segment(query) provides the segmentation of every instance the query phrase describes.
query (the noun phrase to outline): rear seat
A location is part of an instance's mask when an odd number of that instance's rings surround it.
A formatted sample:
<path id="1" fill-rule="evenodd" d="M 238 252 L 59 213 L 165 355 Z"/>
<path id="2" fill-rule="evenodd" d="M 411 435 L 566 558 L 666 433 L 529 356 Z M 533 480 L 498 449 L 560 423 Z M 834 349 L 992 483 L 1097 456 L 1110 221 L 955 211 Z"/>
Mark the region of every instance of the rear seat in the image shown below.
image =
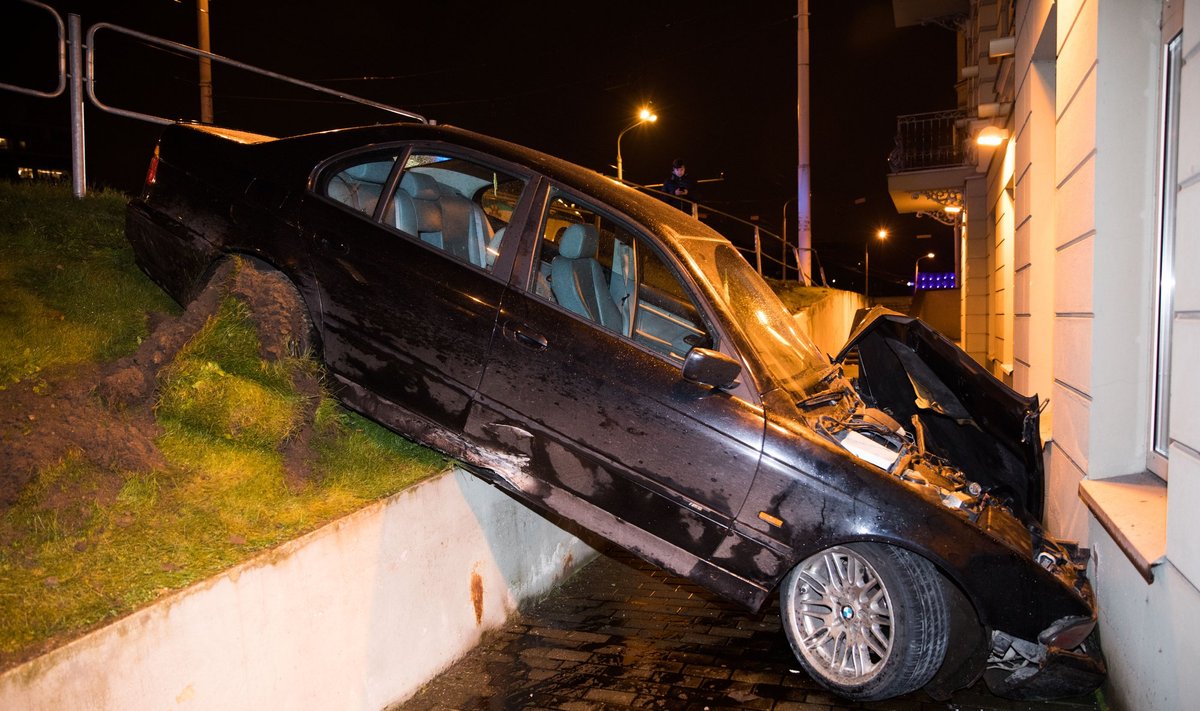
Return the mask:
<path id="1" fill-rule="evenodd" d="M 388 160 L 353 166 L 339 173 L 331 179 L 327 188 L 327 195 L 368 215 L 373 215 L 385 183 L 392 168 L 394 161 Z"/>
<path id="2" fill-rule="evenodd" d="M 442 212 L 438 201 L 440 197 L 436 181 L 428 175 L 410 171 L 405 173 L 401 180 L 400 189 L 412 198 L 415 229 L 411 231 L 423 241 L 440 249 L 444 249 Z"/>
<path id="3" fill-rule="evenodd" d="M 489 221 L 481 206 L 425 173 L 409 170 L 404 175 L 383 218 L 385 223 L 410 234 L 415 234 L 423 241 L 447 252 L 462 260 L 483 268 L 489 268 L 493 260 L 488 257 L 488 249 L 494 235 Z M 390 160 L 353 166 L 339 173 L 330 180 L 326 191 L 328 196 L 369 215 L 374 213 L 393 164 Z"/>
<path id="4" fill-rule="evenodd" d="M 410 196 L 415 217 L 415 230 L 411 230 L 423 241 L 447 252 L 462 260 L 484 268 L 489 266 L 487 248 L 493 236 L 493 232 L 485 214 L 480 206 L 451 188 L 442 185 L 429 175 L 413 171 L 407 171 L 401 180 L 400 191 Z"/>

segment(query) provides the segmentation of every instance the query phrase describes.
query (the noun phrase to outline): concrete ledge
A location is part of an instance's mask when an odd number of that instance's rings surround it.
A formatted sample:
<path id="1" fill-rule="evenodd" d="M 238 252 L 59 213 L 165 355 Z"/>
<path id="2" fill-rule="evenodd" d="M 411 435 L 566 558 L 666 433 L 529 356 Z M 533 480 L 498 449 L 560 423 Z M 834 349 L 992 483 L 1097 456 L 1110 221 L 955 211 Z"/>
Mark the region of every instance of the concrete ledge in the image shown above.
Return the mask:
<path id="1" fill-rule="evenodd" d="M 1166 560 L 1167 518 L 1167 487 L 1164 481 L 1149 471 L 1130 475 L 1094 480 L 1085 479 L 1079 483 L 1079 495 L 1098 522 L 1112 538 L 1116 545 L 1127 557 L 1148 584 L 1154 582 L 1153 568 Z"/>
<path id="2" fill-rule="evenodd" d="M 457 470 L 418 485 L 266 553 L 223 574 L 179 592 L 54 651 L 0 675 L 1 709 L 318 709 L 380 709 L 402 700 L 476 644 L 485 630 L 499 627 L 522 601 L 540 595 L 595 554 L 585 544 L 468 473 Z"/>

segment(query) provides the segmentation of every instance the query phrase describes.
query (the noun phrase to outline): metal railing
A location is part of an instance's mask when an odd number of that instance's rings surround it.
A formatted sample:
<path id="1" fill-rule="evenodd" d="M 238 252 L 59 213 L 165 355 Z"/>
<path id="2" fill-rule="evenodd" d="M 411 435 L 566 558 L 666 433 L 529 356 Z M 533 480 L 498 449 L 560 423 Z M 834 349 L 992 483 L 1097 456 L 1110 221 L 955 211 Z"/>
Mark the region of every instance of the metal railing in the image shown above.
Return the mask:
<path id="1" fill-rule="evenodd" d="M 889 165 L 893 173 L 959 166 L 966 164 L 970 158 L 970 145 L 966 123 L 970 116 L 966 109 L 932 112 L 898 116 L 894 148 L 889 157 Z"/>
<path id="2" fill-rule="evenodd" d="M 97 108 L 111 114 L 162 125 L 173 123 L 177 120 L 107 105 L 96 94 L 96 34 L 103 30 L 132 37 L 149 44 L 168 49 L 173 52 L 215 62 L 315 92 L 425 123 L 430 123 L 424 116 L 401 108 L 381 103 L 260 68 L 200 49 L 109 23 L 98 23 L 90 27 L 84 41 L 79 14 L 68 14 L 66 24 L 56 9 L 36 0 L 18 0 L 25 4 L 49 13 L 57 26 L 58 80 L 56 88 L 50 91 L 0 82 L 0 89 L 42 98 L 57 98 L 69 89 L 73 195 L 83 197 L 86 191 L 85 136 L 83 115 L 84 103 L 88 99 Z"/>
<path id="3" fill-rule="evenodd" d="M 97 34 L 106 31 L 126 36 L 182 54 L 206 59 L 309 90 L 425 123 L 430 122 L 422 115 L 267 70 L 200 49 L 110 23 L 98 23 L 90 26 L 83 41 L 79 16 L 71 13 L 66 24 L 56 10 L 37 0 L 18 0 L 49 13 L 58 27 L 58 85 L 52 92 L 1 83 L 0 88 L 43 98 L 57 98 L 70 86 L 71 102 L 73 188 L 76 197 L 83 197 L 85 189 L 83 110 L 84 95 L 97 108 L 111 114 L 162 125 L 174 123 L 175 119 L 109 106 L 96 95 L 96 70 Z M 672 196 L 672 200 L 689 205 L 693 217 L 699 218 L 702 212 L 740 251 L 753 257 L 753 263 L 760 276 L 764 271 L 764 264 L 786 277 L 788 270 L 794 270 L 803 283 L 816 283 L 812 275 L 802 273 L 801 250 L 810 252 L 816 263 L 822 285 L 828 286 L 817 250 L 790 244 L 785 237 L 765 229 L 760 225 L 701 203 Z M 654 187 L 623 182 L 659 199 L 666 195 Z M 738 242 L 752 241 L 752 248 Z"/>
<path id="4" fill-rule="evenodd" d="M 807 251 L 811 253 L 816 263 L 821 285 L 827 287 L 828 283 L 816 249 L 789 244 L 786 237 L 767 230 L 758 224 L 695 201 L 665 193 L 658 189 L 663 184 L 643 185 L 621 180 L 625 184 L 656 198 L 689 206 L 690 215 L 697 219 L 705 216 L 705 222 L 722 234 L 740 251 L 753 257 L 752 264 L 761 277 L 764 271 L 764 262 L 778 266 L 780 274 L 785 275 L 789 269 L 795 271 L 801 283 L 812 284 L 817 283 L 812 274 L 802 273 L 801 251 Z M 739 238 L 752 240 L 753 248 L 739 243 Z M 731 234 L 730 226 L 738 231 Z M 773 253 L 781 254 L 780 258 L 776 258 Z"/>
<path id="5" fill-rule="evenodd" d="M 60 15 L 51 7 L 35 0 L 18 0 L 26 4 L 41 9 L 50 14 L 57 26 L 58 38 L 57 42 L 58 58 L 58 85 L 53 91 L 46 91 L 0 82 L 0 89 L 8 90 L 32 96 L 43 98 L 57 98 L 65 91 L 67 84 L 67 51 L 66 28 Z"/>
<path id="6" fill-rule="evenodd" d="M 97 23 L 90 28 L 87 34 L 87 92 L 92 103 L 98 108 L 109 113 L 159 124 L 172 124 L 177 120 L 109 106 L 101 101 L 95 94 L 96 75 L 94 61 L 96 46 L 95 36 L 99 30 L 107 30 L 133 37 L 150 44 L 160 46 L 182 54 L 203 58 L 239 69 L 343 100 L 374 108 L 425 123 L 430 123 L 424 116 L 403 109 L 331 89 L 312 83 L 267 70 L 203 50 L 109 23 Z"/>

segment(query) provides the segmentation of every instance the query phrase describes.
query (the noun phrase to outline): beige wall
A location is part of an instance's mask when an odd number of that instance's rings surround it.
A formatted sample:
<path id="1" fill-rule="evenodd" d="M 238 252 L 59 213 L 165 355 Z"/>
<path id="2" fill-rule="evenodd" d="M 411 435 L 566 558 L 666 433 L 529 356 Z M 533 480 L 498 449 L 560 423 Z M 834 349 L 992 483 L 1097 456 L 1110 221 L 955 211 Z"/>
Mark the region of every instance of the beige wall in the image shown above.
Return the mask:
<path id="1" fill-rule="evenodd" d="M 1021 10 L 1016 63 L 1018 68 L 1013 116 L 1015 143 L 1015 198 L 1013 344 L 1014 388 L 1025 394 L 1037 394 L 1044 400 L 1051 397 L 1053 390 L 1053 349 L 1055 245 L 1054 241 L 1055 149 L 1055 86 L 1056 14 L 1052 0 L 1026 3 Z M 1053 438 L 1053 399 L 1041 419 L 1043 441 Z"/>
<path id="2" fill-rule="evenodd" d="M 1113 708 L 1134 711 L 1190 708 L 1200 696 L 1200 676 L 1190 670 L 1200 648 L 1200 430 L 1200 168 L 1200 0 L 975 0 L 964 46 L 986 47 L 1011 7 L 1015 12 L 1016 53 L 1000 60 L 966 55 L 960 61 L 979 66 L 979 79 L 971 82 L 971 104 L 1012 102 L 1003 120 L 1011 140 L 1001 148 L 977 151 L 979 176 L 963 182 L 966 218 L 960 243 L 963 297 L 961 321 L 964 350 L 999 376 L 1008 375 L 1017 390 L 1049 398 L 1051 404 L 1042 421 L 1047 461 L 1046 523 L 1051 533 L 1092 547 L 1091 575 L 1099 601 L 1101 634 L 1109 661 L 1109 700 Z M 1162 188 L 1177 194 L 1171 351 L 1169 480 L 1151 474 L 1149 431 L 1152 413 L 1159 226 L 1161 71 L 1164 30 L 1181 12 L 1184 20 L 1177 181 Z M 1081 485 L 1090 503 L 1081 503 Z"/>
<path id="3" fill-rule="evenodd" d="M 861 295 L 853 292 L 831 290 L 829 294 L 817 302 L 806 307 L 793 315 L 801 329 L 810 336 L 819 349 L 827 355 L 834 356 L 839 352 L 847 340 L 857 311 L 865 307 L 866 303 Z"/>
<path id="4" fill-rule="evenodd" d="M 1053 238 L 1055 248 L 1052 341 L 1053 403 L 1053 442 L 1048 473 L 1049 511 L 1056 513 L 1048 522 L 1054 532 L 1086 542 L 1087 532 L 1082 517 L 1061 513 L 1079 509 L 1075 492 L 1087 469 L 1089 416 L 1091 407 L 1090 373 L 1087 367 L 1091 357 L 1092 297 L 1091 263 L 1095 237 L 1095 198 L 1096 24 L 1097 0 L 1070 0 L 1058 4 L 1055 115 L 1057 124 L 1054 161 L 1056 196 Z"/>
<path id="5" fill-rule="evenodd" d="M 963 299 L 963 316 L 961 329 L 963 350 L 978 362 L 987 365 L 990 275 L 988 241 L 988 201 L 986 175 L 966 180 L 964 187 L 965 223 L 962 228 L 960 249 Z"/>
<path id="6" fill-rule="evenodd" d="M 994 376 L 1008 384 L 1012 384 L 1013 270 L 1015 221 L 1015 208 L 1012 190 L 1015 160 L 1015 141 L 1010 141 L 994 150 L 988 174 L 988 190 L 989 208 L 987 256 L 988 298 L 988 343 L 986 364 Z"/>
<path id="7" fill-rule="evenodd" d="M 1158 129 L 1162 0 L 1037 0 L 1019 4 L 1014 109 L 1009 126 L 1014 138 L 1013 362 L 1015 387 L 1027 393 L 1049 388 L 1053 411 L 1043 424 L 1053 441 L 1048 449 L 1047 524 L 1054 534 L 1087 542 L 1094 551 L 1092 574 L 1100 606 L 1101 631 L 1110 666 L 1109 699 L 1115 709 L 1184 709 L 1200 692 L 1200 678 L 1189 669 L 1200 648 L 1200 535 L 1193 521 L 1200 506 L 1200 373 L 1192 364 L 1200 352 L 1200 82 L 1200 2 L 1193 0 L 1185 17 L 1183 87 L 1179 172 L 1171 411 L 1170 483 L 1157 485 L 1166 498 L 1165 555 L 1153 568 L 1153 584 L 1142 578 L 1114 538 L 1078 501 L 1078 483 L 1141 473 L 1146 469 L 1150 412 L 1157 227 Z M 1122 535 L 1164 525 L 1160 521 L 1113 510 L 1104 509 Z M 996 160 L 989 167 L 988 204 L 1004 207 L 1002 168 Z M 990 258 L 1002 282 L 1003 244 L 997 238 Z M 1002 328 L 1003 305 L 991 304 L 992 329 Z M 1046 37 L 1053 36 L 1053 52 L 1045 52 Z M 995 333 L 991 355 L 1000 353 Z"/>

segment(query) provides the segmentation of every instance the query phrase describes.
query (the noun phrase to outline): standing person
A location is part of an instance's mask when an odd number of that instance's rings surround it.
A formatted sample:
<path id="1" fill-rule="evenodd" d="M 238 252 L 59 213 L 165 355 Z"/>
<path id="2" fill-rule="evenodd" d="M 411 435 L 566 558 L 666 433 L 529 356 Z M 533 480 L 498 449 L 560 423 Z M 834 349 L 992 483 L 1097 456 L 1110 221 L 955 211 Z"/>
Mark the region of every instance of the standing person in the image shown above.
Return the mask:
<path id="1" fill-rule="evenodd" d="M 691 201 L 693 202 L 697 199 L 694 195 L 695 182 L 693 178 L 686 175 L 686 163 L 681 157 L 673 161 L 671 174 L 664 182 L 662 191 L 681 200 L 667 199 L 667 202 L 688 213 L 692 213 Z"/>

